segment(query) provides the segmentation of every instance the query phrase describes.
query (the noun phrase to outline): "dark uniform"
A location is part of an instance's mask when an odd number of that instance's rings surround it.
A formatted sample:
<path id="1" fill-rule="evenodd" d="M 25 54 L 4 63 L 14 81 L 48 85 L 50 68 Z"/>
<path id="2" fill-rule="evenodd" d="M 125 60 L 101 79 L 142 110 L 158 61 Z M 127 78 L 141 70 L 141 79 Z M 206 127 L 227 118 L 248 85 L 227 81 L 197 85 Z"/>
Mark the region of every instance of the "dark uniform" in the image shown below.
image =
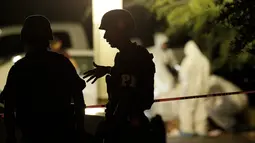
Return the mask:
<path id="1" fill-rule="evenodd" d="M 110 108 L 108 109 L 106 114 L 110 116 L 118 116 L 126 118 L 125 116 L 130 116 L 130 114 L 140 114 L 144 112 L 144 110 L 149 109 L 153 103 L 154 99 L 154 78 L 155 68 L 154 64 L 152 60 L 153 59 L 153 55 L 149 53 L 146 49 L 133 43 L 131 47 L 128 48 L 124 51 L 117 53 L 115 59 L 115 63 L 114 67 L 112 67 L 111 71 L 110 76 L 107 76 L 107 82 L 109 98 L 109 102 L 108 104 Z"/>
<path id="2" fill-rule="evenodd" d="M 148 52 L 144 47 L 139 46 L 134 43 L 133 45 L 115 56 L 115 64 L 111 71 L 110 75 L 107 76 L 107 88 L 109 97 L 109 101 L 107 105 L 106 112 L 106 119 L 111 127 L 112 131 L 108 133 L 112 133 L 115 141 L 119 135 L 119 139 L 123 141 L 125 140 L 134 142 L 135 139 L 136 142 L 148 140 L 149 122 L 144 113 L 145 110 L 150 109 L 154 101 L 154 79 L 155 67 L 153 61 L 153 55 Z M 132 140 L 127 140 L 129 138 Z"/>
<path id="3" fill-rule="evenodd" d="M 150 130 L 149 121 L 144 114 L 145 109 L 150 109 L 154 101 L 154 82 L 155 66 L 153 60 L 153 55 L 148 52 L 145 48 L 131 42 L 130 38 L 135 28 L 135 23 L 133 17 L 128 11 L 121 9 L 117 9 L 115 10 L 111 10 L 103 15 L 99 29 L 105 30 L 104 39 L 110 44 L 112 48 L 117 48 L 119 51 L 115 58 L 115 64 L 113 67 L 99 66 L 94 63 L 95 69 L 86 72 L 84 78 L 89 77 L 88 81 L 94 79 L 92 83 L 107 74 L 106 79 L 107 84 L 108 100 L 109 101 L 106 106 L 106 121 L 100 125 L 97 135 L 107 143 L 132 142 L 147 142 Z"/>
<path id="4" fill-rule="evenodd" d="M 13 67 L 10 69 L 6 85 L 2 93 L 4 99 L 5 105 L 7 132 L 10 133 L 14 123 L 11 119 L 15 119 L 16 126 L 20 128 L 22 134 L 22 138 L 25 143 L 35 142 L 39 143 L 46 142 L 65 142 L 74 140 L 75 121 L 74 114 L 74 107 L 70 104 L 73 99 L 75 102 L 75 106 L 85 109 L 82 91 L 85 86 L 85 82 L 77 74 L 75 69 L 69 60 L 62 55 L 42 49 L 38 49 L 27 53 L 25 57 L 15 63 Z M 10 117 L 15 110 L 15 118 Z M 10 138 L 12 135 L 9 135 L 9 140 Z"/>
<path id="5" fill-rule="evenodd" d="M 6 100 L 15 100 L 16 114 L 17 125 L 20 127 L 25 139 L 33 137 L 44 138 L 59 138 L 69 137 L 75 126 L 74 123 L 74 110 L 71 104 L 71 100 L 77 95 L 82 96 L 82 90 L 85 86 L 84 80 L 80 79 L 70 61 L 62 55 L 51 52 L 46 52 L 38 54 L 27 54 L 26 57 L 17 62 L 10 70 L 7 83 L 2 94 Z M 84 101 L 79 105 L 85 108 Z M 56 137 L 58 133 L 60 136 Z M 77 91 L 81 91 L 78 94 Z"/>

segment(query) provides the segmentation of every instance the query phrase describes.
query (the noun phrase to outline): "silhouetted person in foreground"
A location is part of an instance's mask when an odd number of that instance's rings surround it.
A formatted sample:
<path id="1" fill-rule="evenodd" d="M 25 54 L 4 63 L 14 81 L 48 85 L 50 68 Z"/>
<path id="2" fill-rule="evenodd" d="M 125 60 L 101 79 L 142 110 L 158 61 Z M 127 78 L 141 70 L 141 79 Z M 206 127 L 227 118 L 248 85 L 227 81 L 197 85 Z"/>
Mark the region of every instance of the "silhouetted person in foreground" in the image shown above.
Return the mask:
<path id="1" fill-rule="evenodd" d="M 2 93 L 4 97 L 5 105 L 5 122 L 7 133 L 7 142 L 10 143 L 16 142 L 15 135 L 15 125 L 22 131 L 22 141 L 25 143 L 51 143 L 74 142 L 78 137 L 81 141 L 84 131 L 84 113 L 85 105 L 82 92 L 86 85 L 84 81 L 77 74 L 75 69 L 70 61 L 65 57 L 63 55 L 48 51 L 49 45 L 49 41 L 53 39 L 52 32 L 49 21 L 45 17 L 37 15 L 30 16 L 26 19 L 21 32 L 21 41 L 25 49 L 26 53 L 25 57 L 15 63 L 13 67 L 10 69 L 6 85 Z M 73 100 L 74 106 L 70 105 Z"/>
<path id="2" fill-rule="evenodd" d="M 107 84 L 108 100 L 106 111 L 106 120 L 99 132 L 101 131 L 103 136 L 104 142 L 110 143 L 117 142 L 145 142 L 149 135 L 149 122 L 147 118 L 144 114 L 144 110 L 150 109 L 154 101 L 154 82 L 155 66 L 153 60 L 153 55 L 149 53 L 146 49 L 130 41 L 130 37 L 135 27 L 134 21 L 131 15 L 128 11 L 122 9 L 118 9 L 107 12 L 103 17 L 99 29 L 106 31 L 104 37 L 111 47 L 119 50 L 115 58 L 115 64 L 113 67 L 96 65 L 94 62 L 95 69 L 86 72 L 84 78 L 90 77 L 87 81 L 93 80 L 93 84 L 97 79 L 107 75 L 106 80 Z"/>

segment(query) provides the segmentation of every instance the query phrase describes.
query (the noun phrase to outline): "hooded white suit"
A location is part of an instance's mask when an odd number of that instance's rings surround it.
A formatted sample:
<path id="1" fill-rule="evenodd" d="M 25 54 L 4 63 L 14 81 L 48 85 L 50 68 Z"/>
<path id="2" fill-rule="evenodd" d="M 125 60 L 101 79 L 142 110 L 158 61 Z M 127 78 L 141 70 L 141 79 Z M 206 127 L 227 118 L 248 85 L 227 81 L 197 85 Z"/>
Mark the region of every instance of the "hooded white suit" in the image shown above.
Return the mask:
<path id="1" fill-rule="evenodd" d="M 210 66 L 208 59 L 203 55 L 194 41 L 189 41 L 185 44 L 184 51 L 185 56 L 182 62 L 179 74 L 181 87 L 181 96 L 190 96 L 203 94 L 207 94 L 209 89 Z M 180 127 L 181 132 L 190 134 L 207 135 L 207 119 L 208 115 L 207 114 L 206 107 L 205 98 L 198 99 L 191 99 L 178 102 L 180 103 L 179 113 Z"/>

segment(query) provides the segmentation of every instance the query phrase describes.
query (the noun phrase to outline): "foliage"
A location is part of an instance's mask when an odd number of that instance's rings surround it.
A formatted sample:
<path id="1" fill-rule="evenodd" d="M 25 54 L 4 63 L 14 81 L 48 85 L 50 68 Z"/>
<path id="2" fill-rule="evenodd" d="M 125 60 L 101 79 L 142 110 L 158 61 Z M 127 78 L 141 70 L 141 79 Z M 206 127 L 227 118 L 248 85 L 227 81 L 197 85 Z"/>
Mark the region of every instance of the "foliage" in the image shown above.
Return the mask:
<path id="1" fill-rule="evenodd" d="M 240 27 L 234 28 L 238 24 L 233 24 L 229 21 L 234 21 L 234 18 L 231 19 L 227 16 L 230 12 L 226 10 L 226 7 L 232 7 L 233 0 L 223 0 L 219 1 L 213 0 L 155 0 L 151 10 L 157 14 L 158 20 L 165 19 L 167 22 L 168 26 L 165 32 L 169 37 L 170 41 L 174 37 L 183 38 L 182 36 L 186 34 L 193 38 L 198 44 L 204 53 L 209 59 L 212 65 L 212 70 L 214 71 L 224 66 L 230 70 L 237 68 L 241 69 L 243 64 L 247 62 L 251 56 L 250 54 L 243 50 L 237 54 L 236 50 L 233 47 L 232 41 L 236 41 L 237 37 L 239 37 L 240 31 L 239 32 Z M 181 35 L 181 37 L 179 33 L 185 29 L 186 33 Z M 238 43 L 239 45 L 241 40 L 240 39 Z M 229 18 L 228 20 L 225 19 Z"/>
<path id="2" fill-rule="evenodd" d="M 244 52 L 248 51 L 249 52 L 253 53 L 252 47 L 254 47 L 255 41 L 254 42 L 255 36 L 255 28 L 254 30 L 255 22 L 255 1 L 251 0 L 236 0 L 232 3 L 228 3 L 224 5 L 226 6 L 222 10 L 219 17 L 216 22 L 218 22 L 224 24 L 224 26 L 235 29 L 238 33 L 238 34 L 235 38 L 235 39 L 231 44 L 232 48 L 235 53 Z"/>

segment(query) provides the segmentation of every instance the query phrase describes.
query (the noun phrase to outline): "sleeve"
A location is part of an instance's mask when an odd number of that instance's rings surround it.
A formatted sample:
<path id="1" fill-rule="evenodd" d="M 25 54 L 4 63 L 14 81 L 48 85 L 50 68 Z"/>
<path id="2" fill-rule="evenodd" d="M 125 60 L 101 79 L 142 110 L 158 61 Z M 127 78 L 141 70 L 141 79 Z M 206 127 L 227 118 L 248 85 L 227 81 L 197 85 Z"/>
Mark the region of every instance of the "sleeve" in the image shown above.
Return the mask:
<path id="1" fill-rule="evenodd" d="M 75 68 L 71 62 L 68 58 L 65 58 L 66 64 L 67 62 L 66 70 L 70 72 L 68 72 L 69 74 L 68 80 L 70 81 L 70 84 L 73 90 L 78 91 L 82 91 L 86 86 L 86 84 L 84 80 L 80 78 L 80 77 L 77 73 L 76 69 Z"/>
<path id="2" fill-rule="evenodd" d="M 4 110 L 4 116 L 5 114 L 4 122 L 6 130 L 7 135 L 7 139 L 14 139 L 15 137 L 15 118 L 14 113 L 16 105 L 16 93 L 17 89 L 16 84 L 17 86 L 16 80 L 17 82 L 14 67 L 14 65 L 10 70 L 8 75 L 7 82 L 2 93 L 1 93 L 3 97 L 5 107 Z"/>
<path id="3" fill-rule="evenodd" d="M 16 84 L 17 86 L 16 79 L 15 71 L 14 68 L 15 70 L 14 65 L 10 70 L 8 74 L 7 81 L 5 86 L 1 94 L 2 100 L 4 100 L 5 101 L 11 99 L 9 100 L 15 99 L 17 89 Z"/>
<path id="4" fill-rule="evenodd" d="M 85 102 L 83 96 L 82 90 L 85 88 L 86 84 L 84 80 L 80 78 L 80 77 L 77 73 L 74 66 L 73 65 L 70 61 L 69 59 L 65 58 L 67 64 L 65 65 L 67 65 L 65 70 L 69 71 L 68 72 L 68 79 L 67 77 L 70 86 L 74 102 L 75 108 L 77 108 L 77 110 L 82 109 L 84 109 L 86 107 Z"/>

